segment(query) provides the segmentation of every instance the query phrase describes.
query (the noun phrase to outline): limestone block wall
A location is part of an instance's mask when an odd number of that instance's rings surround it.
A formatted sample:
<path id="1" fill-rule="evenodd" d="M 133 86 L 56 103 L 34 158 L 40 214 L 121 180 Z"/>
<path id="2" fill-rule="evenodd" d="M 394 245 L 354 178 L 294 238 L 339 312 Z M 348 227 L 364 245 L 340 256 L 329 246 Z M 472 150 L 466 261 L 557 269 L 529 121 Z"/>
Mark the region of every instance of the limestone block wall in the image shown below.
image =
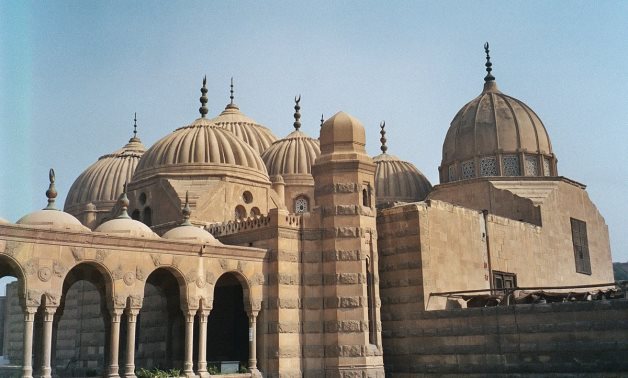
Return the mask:
<path id="1" fill-rule="evenodd" d="M 444 374 L 467 374 L 480 377 L 489 374 L 584 374 L 588 376 L 621 376 L 628 372 L 628 300 L 622 300 L 541 304 L 431 311 L 415 311 L 405 319 L 388 321 L 393 327 L 384 327 L 383 335 L 387 341 L 384 357 L 388 377 L 440 376 Z"/>

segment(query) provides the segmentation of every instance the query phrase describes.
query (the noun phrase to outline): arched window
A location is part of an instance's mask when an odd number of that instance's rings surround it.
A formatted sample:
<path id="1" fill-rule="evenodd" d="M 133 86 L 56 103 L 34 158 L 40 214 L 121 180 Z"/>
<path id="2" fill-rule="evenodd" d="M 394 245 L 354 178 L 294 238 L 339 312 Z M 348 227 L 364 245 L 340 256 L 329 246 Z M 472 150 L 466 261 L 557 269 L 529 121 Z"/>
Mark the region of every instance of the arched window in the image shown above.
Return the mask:
<path id="1" fill-rule="evenodd" d="M 140 211 L 137 209 L 136 209 L 132 212 L 131 217 L 132 219 L 137 220 L 139 221 L 140 219 Z"/>
<path id="2" fill-rule="evenodd" d="M 235 220 L 241 220 L 246 218 L 247 214 L 246 209 L 241 205 L 237 205 L 239 206 L 236 206 L 234 213 Z"/>
<path id="3" fill-rule="evenodd" d="M 362 198 L 363 206 L 370 207 L 369 194 L 367 187 L 362 190 Z"/>
<path id="4" fill-rule="evenodd" d="M 250 216 L 252 217 L 256 217 L 262 214 L 261 213 L 259 209 L 260 208 L 254 207 L 253 207 L 250 212 Z"/>
<path id="5" fill-rule="evenodd" d="M 377 331 L 375 319 L 376 319 L 375 312 L 376 310 L 374 300 L 374 292 L 373 277 L 372 268 L 370 263 L 370 259 L 366 258 L 366 274 L 367 292 L 367 296 L 369 336 L 369 344 L 377 344 Z"/>
<path id="6" fill-rule="evenodd" d="M 294 208 L 295 206 L 294 212 L 300 214 L 305 213 L 309 211 L 309 201 L 307 197 L 303 196 L 300 196 L 295 199 Z"/>
<path id="7" fill-rule="evenodd" d="M 143 223 L 148 226 L 151 227 L 152 225 L 152 211 L 150 207 L 146 207 L 143 212 L 144 212 L 143 219 Z"/>

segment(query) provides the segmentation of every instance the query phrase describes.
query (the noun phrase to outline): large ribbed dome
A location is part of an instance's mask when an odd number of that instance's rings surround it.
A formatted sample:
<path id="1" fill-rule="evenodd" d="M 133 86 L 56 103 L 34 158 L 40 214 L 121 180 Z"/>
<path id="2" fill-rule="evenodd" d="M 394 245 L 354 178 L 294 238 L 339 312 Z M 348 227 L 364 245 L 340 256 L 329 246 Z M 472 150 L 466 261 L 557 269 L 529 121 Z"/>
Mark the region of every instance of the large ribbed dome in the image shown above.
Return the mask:
<path id="1" fill-rule="evenodd" d="M 410 162 L 404 161 L 393 155 L 387 153 L 385 124 L 383 121 L 380 125 L 381 129 L 381 147 L 382 153 L 372 159 L 376 165 L 375 178 L 375 184 L 376 204 L 379 206 L 396 202 L 415 202 L 424 200 L 432 189 L 432 186 L 428 179 Z"/>
<path id="2" fill-rule="evenodd" d="M 446 182 L 483 176 L 556 176 L 556 161 L 548 134 L 542 122 L 535 112 L 522 102 L 499 91 L 490 70 L 491 62 L 487 61 L 488 73 L 482 94 L 463 106 L 452 121 L 443 145 L 440 175 L 441 182 Z"/>
<path id="3" fill-rule="evenodd" d="M 260 155 L 277 139 L 269 129 L 259 124 L 255 121 L 241 112 L 238 106 L 233 102 L 234 98 L 233 91 L 233 78 L 231 81 L 231 90 L 230 103 L 226 106 L 224 111 L 210 121 L 221 127 L 230 131 L 240 139 L 249 145 Z"/>
<path id="4" fill-rule="evenodd" d="M 225 129 L 217 126 L 211 121 L 204 118 L 199 118 L 191 124 L 180 128 L 163 138 L 150 147 L 139 161 L 133 180 L 137 181 L 158 174 L 166 173 L 185 176 L 196 175 L 202 175 L 219 176 L 230 175 L 259 181 L 268 182 L 268 176 L 265 165 L 257 152 L 247 144 Z"/>
<path id="5" fill-rule="evenodd" d="M 140 159 L 146 149 L 139 138 L 133 137 L 129 141 L 124 147 L 110 154 L 102 156 L 82 173 L 78 177 L 74 182 L 70 189 L 66 198 L 64 209 L 69 212 L 77 210 L 82 206 L 92 202 L 95 206 L 103 205 L 113 207 L 117 199 L 123 191 L 123 187 L 126 182 L 130 182 Z"/>

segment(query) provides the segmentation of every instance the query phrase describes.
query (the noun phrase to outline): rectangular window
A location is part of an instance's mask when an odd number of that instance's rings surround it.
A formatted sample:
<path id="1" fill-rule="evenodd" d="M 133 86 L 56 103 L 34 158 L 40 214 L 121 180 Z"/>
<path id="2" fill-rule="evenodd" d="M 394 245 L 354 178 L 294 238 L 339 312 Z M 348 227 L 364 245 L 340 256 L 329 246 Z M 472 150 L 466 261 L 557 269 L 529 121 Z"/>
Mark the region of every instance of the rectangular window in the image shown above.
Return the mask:
<path id="1" fill-rule="evenodd" d="M 493 275 L 494 289 L 498 292 L 506 292 L 502 289 L 509 289 L 513 288 L 517 286 L 516 279 L 516 274 L 512 273 L 497 271 L 493 271 Z"/>
<path id="2" fill-rule="evenodd" d="M 576 270 L 576 272 L 591 275 L 591 268 L 586 227 L 586 223 L 578 219 L 571 218 L 571 225 L 573 246 Z"/>

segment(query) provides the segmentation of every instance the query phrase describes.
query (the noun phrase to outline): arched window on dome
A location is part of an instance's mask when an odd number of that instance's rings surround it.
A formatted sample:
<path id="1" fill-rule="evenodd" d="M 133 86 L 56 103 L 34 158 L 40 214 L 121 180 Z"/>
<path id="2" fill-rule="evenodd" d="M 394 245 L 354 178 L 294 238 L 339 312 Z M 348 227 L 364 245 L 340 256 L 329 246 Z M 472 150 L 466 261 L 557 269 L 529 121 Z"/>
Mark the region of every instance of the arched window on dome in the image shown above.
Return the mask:
<path id="1" fill-rule="evenodd" d="M 234 212 L 234 217 L 236 221 L 245 219 L 247 217 L 247 213 L 245 208 L 241 205 L 237 205 Z"/>
<path id="2" fill-rule="evenodd" d="M 294 205 L 294 212 L 298 214 L 300 214 L 305 213 L 309 211 L 309 198 L 303 195 L 299 195 L 295 200 Z"/>
<path id="3" fill-rule="evenodd" d="M 143 211 L 143 223 L 149 227 L 153 226 L 152 225 L 152 209 L 149 207 L 145 207 Z"/>
<path id="4" fill-rule="evenodd" d="M 250 211 L 250 217 L 256 217 L 262 214 L 259 209 L 260 208 L 254 207 L 253 207 Z"/>
<path id="5" fill-rule="evenodd" d="M 137 220 L 139 221 L 140 219 L 140 211 L 137 209 L 136 209 L 132 212 L 131 217 L 132 219 Z"/>

